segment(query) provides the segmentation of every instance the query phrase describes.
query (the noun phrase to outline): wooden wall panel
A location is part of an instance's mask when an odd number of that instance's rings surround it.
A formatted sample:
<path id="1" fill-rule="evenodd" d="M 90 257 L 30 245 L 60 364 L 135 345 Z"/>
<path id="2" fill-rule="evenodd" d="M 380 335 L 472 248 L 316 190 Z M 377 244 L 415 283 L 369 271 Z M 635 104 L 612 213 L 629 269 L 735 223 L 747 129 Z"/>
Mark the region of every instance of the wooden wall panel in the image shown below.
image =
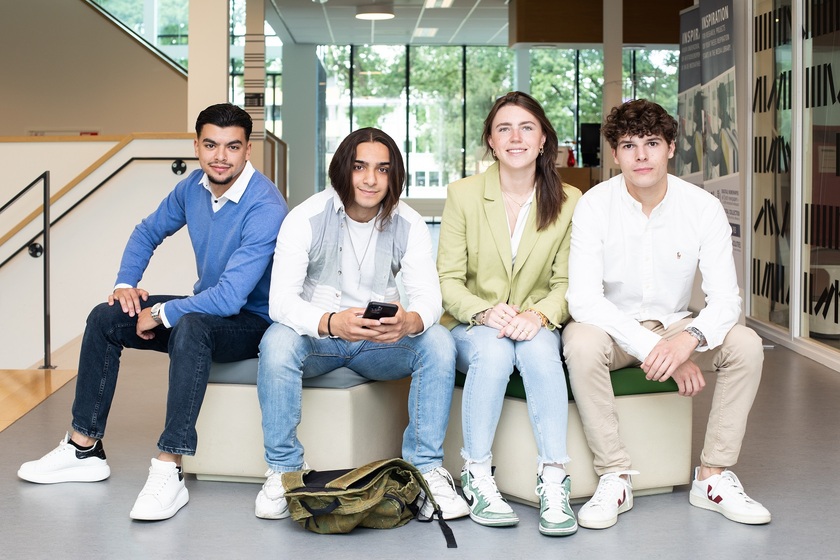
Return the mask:
<path id="1" fill-rule="evenodd" d="M 603 42 L 603 0 L 511 0 L 509 7 L 509 46 L 519 43 L 532 43 L 595 44 Z M 623 0 L 624 23 L 623 28 L 623 43 L 628 44 L 679 44 L 679 12 L 694 4 L 693 0 Z"/>

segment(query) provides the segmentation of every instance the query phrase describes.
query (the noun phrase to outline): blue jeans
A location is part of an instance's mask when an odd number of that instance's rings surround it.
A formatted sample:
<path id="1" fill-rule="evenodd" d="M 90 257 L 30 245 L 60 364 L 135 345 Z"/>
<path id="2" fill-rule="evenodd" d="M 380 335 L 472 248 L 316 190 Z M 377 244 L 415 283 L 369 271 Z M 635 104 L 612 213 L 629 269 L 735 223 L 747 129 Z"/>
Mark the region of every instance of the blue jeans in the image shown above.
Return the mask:
<path id="1" fill-rule="evenodd" d="M 111 305 L 103 303 L 95 307 L 88 317 L 82 342 L 75 397 L 73 405 L 73 429 L 85 436 L 102 439 L 116 387 L 122 349 L 129 348 L 167 352 L 170 358 L 168 395 L 164 430 L 158 442 L 158 449 L 166 453 L 194 455 L 197 444 L 196 421 L 205 394 L 211 362 L 232 362 L 256 357 L 259 341 L 270 324 L 260 316 L 247 312 L 228 317 L 197 313 L 190 313 L 183 316 L 171 330 L 160 326 L 154 330 L 155 337 L 149 341 L 136 336 L 136 319 L 123 312 L 119 304 Z M 147 302 L 141 302 L 143 308 L 176 298 L 176 296 L 150 296 Z"/>
<path id="2" fill-rule="evenodd" d="M 444 439 L 448 422 L 455 372 L 455 347 L 447 329 L 436 323 L 419 336 L 403 338 L 395 343 L 379 343 L 367 341 L 349 342 L 341 339 L 319 338 L 298 335 L 294 330 L 276 322 L 267 331 L 261 342 L 258 375 L 258 393 L 262 414 L 266 462 L 273 471 L 280 472 L 299 470 L 304 465 L 303 448 L 296 434 L 301 418 L 302 379 L 320 376 L 342 366 L 347 367 L 364 377 L 374 380 L 396 380 L 412 375 L 408 400 L 409 422 L 403 436 L 402 457 L 425 473 L 442 464 Z"/>
<path id="3" fill-rule="evenodd" d="M 561 342 L 560 331 L 541 328 L 532 340 L 519 342 L 506 338 L 497 338 L 498 330 L 490 327 L 458 325 L 452 331 L 457 350 L 457 369 L 467 374 L 463 393 L 462 412 L 464 445 L 462 456 L 468 462 L 483 462 L 490 459 L 493 440 L 501 413 L 507 384 L 515 366 L 523 378 L 529 414 L 538 450 L 538 473 L 544 464 L 563 464 L 569 461 L 566 444 L 568 420 L 568 398 L 564 370 L 561 361 Z"/>

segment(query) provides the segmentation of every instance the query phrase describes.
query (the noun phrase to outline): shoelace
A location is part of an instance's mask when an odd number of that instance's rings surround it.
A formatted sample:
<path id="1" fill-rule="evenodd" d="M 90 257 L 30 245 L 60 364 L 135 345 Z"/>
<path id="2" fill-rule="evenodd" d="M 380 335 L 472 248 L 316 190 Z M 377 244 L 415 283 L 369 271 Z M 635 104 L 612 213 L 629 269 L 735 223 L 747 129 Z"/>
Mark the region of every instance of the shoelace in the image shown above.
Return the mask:
<path id="1" fill-rule="evenodd" d="M 448 472 L 438 466 L 430 472 L 428 477 L 425 477 L 430 488 L 436 496 L 439 495 L 440 491 L 446 490 L 451 492 L 453 490 L 454 482 Z"/>
<path id="2" fill-rule="evenodd" d="M 562 483 L 552 482 L 542 482 L 536 486 L 536 494 L 545 500 L 546 510 L 556 507 L 562 508 L 562 505 L 565 501 L 566 497 L 565 487 Z"/>
<path id="3" fill-rule="evenodd" d="M 269 469 L 265 475 L 267 479 L 262 489 L 266 496 L 273 500 L 275 500 L 284 495 L 284 488 L 282 484 L 281 473 Z"/>
<path id="4" fill-rule="evenodd" d="M 158 495 L 162 490 L 173 473 L 170 471 L 156 471 L 150 466 L 150 475 L 140 494 L 141 495 L 149 494 L 152 495 Z"/>
<path id="5" fill-rule="evenodd" d="M 595 493 L 588 503 L 592 506 L 602 506 L 606 503 L 613 502 L 614 496 L 624 490 L 626 482 L 620 478 L 623 475 L 630 475 L 639 474 L 639 471 L 622 471 L 607 474 L 601 477 Z"/>
<path id="6" fill-rule="evenodd" d="M 713 489 L 715 493 L 720 494 L 729 491 L 741 496 L 747 503 L 757 503 L 745 493 L 743 486 L 735 474 L 731 471 L 726 470 L 721 475 L 721 477 Z"/>
<path id="7" fill-rule="evenodd" d="M 485 476 L 475 477 L 473 479 L 473 485 L 479 494 L 486 502 L 491 503 L 503 500 L 503 499 L 494 481 L 491 476 Z"/>

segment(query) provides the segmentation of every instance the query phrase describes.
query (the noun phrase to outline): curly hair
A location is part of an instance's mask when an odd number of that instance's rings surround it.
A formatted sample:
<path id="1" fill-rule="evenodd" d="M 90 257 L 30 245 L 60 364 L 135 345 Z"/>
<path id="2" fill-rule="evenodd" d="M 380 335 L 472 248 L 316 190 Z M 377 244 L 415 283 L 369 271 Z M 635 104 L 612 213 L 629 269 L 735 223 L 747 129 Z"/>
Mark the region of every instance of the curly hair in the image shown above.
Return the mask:
<path id="1" fill-rule="evenodd" d="M 636 137 L 653 136 L 662 136 L 669 145 L 676 140 L 678 125 L 677 121 L 661 106 L 645 99 L 638 99 L 625 102 L 619 106 L 612 109 L 601 128 L 601 133 L 613 149 L 617 148 L 619 140 L 626 136 Z"/>

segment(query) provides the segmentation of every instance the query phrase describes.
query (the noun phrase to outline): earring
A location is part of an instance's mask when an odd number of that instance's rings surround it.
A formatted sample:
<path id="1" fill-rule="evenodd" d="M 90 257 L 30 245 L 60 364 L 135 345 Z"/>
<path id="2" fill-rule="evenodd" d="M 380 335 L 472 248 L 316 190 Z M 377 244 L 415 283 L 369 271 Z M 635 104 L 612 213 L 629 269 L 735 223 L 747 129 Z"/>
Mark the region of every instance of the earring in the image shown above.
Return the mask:
<path id="1" fill-rule="evenodd" d="M 545 147 L 541 146 L 539 152 L 540 155 L 543 155 L 544 153 L 544 148 Z"/>
<path id="2" fill-rule="evenodd" d="M 498 159 L 497 155 L 495 150 L 492 151 L 494 159 Z"/>

